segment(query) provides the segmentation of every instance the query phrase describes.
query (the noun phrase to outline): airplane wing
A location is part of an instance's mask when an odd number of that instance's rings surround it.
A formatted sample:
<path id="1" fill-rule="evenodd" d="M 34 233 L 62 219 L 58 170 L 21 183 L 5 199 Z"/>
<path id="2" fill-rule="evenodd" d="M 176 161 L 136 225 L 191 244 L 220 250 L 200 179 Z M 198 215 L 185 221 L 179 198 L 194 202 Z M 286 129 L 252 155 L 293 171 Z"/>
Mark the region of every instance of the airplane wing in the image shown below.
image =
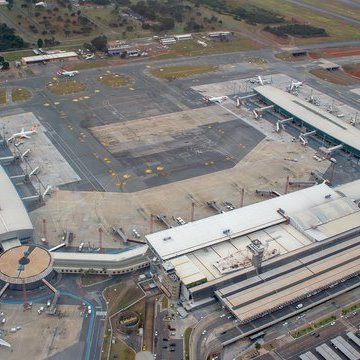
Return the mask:
<path id="1" fill-rule="evenodd" d="M 27 135 L 22 135 L 21 138 L 22 138 L 25 139 L 23 138 L 27 139 L 31 139 L 31 137 Z"/>

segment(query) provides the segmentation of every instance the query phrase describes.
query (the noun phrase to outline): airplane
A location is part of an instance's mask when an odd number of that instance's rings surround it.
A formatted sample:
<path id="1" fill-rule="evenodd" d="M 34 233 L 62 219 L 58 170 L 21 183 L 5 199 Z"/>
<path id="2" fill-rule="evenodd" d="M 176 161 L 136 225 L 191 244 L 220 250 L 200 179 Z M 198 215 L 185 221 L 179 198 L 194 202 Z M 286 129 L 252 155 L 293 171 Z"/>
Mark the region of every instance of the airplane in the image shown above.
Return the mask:
<path id="1" fill-rule="evenodd" d="M 90 60 L 95 59 L 95 54 L 90 54 L 88 55 L 87 55 L 83 58 L 86 60 Z"/>
<path id="2" fill-rule="evenodd" d="M 260 75 L 258 75 L 256 79 L 249 79 L 250 83 L 263 85 L 271 83 L 273 81 L 270 79 L 264 79 L 264 81 Z"/>
<path id="3" fill-rule="evenodd" d="M 6 141 L 11 142 L 17 139 L 28 139 L 32 138 L 29 136 L 37 133 L 37 125 L 33 124 L 32 128 L 29 130 L 25 131 L 23 127 L 21 131 L 22 132 L 12 134 L 12 136 Z"/>
<path id="4" fill-rule="evenodd" d="M 296 89 L 297 89 L 303 85 L 304 85 L 304 82 L 298 81 L 291 81 L 291 83 L 289 87 L 289 90 L 290 92 Z"/>
<path id="5" fill-rule="evenodd" d="M 60 69 L 57 71 L 57 75 L 60 76 L 65 76 L 72 77 L 80 73 L 78 72 L 80 71 L 73 70 L 75 71 L 68 71 Z"/>
<path id="6" fill-rule="evenodd" d="M 218 103 L 220 104 L 229 98 L 226 96 L 220 96 L 218 97 L 204 97 L 202 100 L 206 103 Z"/>

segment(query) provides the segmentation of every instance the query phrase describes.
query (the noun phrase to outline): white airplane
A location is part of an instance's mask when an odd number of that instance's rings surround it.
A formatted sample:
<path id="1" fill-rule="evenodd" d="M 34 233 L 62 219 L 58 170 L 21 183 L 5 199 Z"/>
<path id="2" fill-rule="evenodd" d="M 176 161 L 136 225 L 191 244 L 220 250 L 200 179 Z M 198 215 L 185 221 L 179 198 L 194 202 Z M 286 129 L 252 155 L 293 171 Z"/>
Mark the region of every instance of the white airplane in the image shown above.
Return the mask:
<path id="1" fill-rule="evenodd" d="M 7 141 L 10 142 L 17 139 L 28 139 L 32 138 L 29 136 L 37 133 L 37 125 L 33 124 L 32 128 L 29 130 L 25 131 L 23 127 L 21 131 L 21 132 L 13 134 L 12 135 Z"/>
<path id="2" fill-rule="evenodd" d="M 205 103 L 219 103 L 219 104 L 223 102 L 229 98 L 227 96 L 211 97 L 207 97 L 207 96 L 202 99 Z"/>
<path id="3" fill-rule="evenodd" d="M 72 77 L 80 73 L 78 72 L 80 71 L 73 70 L 75 71 L 68 71 L 60 69 L 57 71 L 57 75 L 60 76 L 65 76 Z"/>
<path id="4" fill-rule="evenodd" d="M 260 75 L 258 75 L 256 79 L 249 79 L 250 83 L 263 85 L 268 84 L 272 82 L 272 79 L 264 79 L 264 81 Z"/>
<path id="5" fill-rule="evenodd" d="M 95 54 L 90 54 L 92 55 L 86 55 L 84 59 L 86 60 L 90 60 L 95 59 Z"/>
<path id="6" fill-rule="evenodd" d="M 289 90 L 292 91 L 299 88 L 300 87 L 304 85 L 304 82 L 298 81 L 291 81 L 291 83 L 289 87 Z"/>

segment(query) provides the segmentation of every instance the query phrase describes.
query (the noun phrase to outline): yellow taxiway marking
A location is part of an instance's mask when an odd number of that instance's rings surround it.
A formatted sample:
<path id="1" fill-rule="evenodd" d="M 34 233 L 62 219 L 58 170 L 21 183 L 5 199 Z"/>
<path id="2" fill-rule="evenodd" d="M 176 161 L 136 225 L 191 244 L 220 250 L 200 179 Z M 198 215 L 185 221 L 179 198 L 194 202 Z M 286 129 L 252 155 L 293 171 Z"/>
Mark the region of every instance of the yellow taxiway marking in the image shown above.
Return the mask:
<path id="1" fill-rule="evenodd" d="M 145 172 L 147 174 L 151 174 L 153 172 L 152 169 L 146 169 Z"/>
<path id="2" fill-rule="evenodd" d="M 118 182 L 114 184 L 119 187 L 120 187 L 127 184 L 125 183 L 127 182 Z"/>
<path id="3" fill-rule="evenodd" d="M 112 163 L 111 162 L 111 160 L 106 160 L 105 162 L 108 164 Z"/>
<path id="4" fill-rule="evenodd" d="M 156 170 L 160 171 L 164 170 L 164 167 L 162 166 L 158 166 L 157 165 Z"/>
<path id="5" fill-rule="evenodd" d="M 129 174 L 124 174 L 123 177 L 124 179 L 128 179 L 132 176 Z"/>

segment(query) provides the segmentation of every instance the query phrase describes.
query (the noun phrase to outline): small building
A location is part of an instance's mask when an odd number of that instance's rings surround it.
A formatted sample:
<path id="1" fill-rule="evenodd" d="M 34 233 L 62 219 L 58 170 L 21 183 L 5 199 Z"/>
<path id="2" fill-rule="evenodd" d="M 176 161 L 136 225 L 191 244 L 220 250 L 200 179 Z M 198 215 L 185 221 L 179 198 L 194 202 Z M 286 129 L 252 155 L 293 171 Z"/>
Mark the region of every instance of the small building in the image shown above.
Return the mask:
<path id="1" fill-rule="evenodd" d="M 192 34 L 184 34 L 182 35 L 174 35 L 174 38 L 178 41 L 191 40 L 192 38 Z"/>
<path id="2" fill-rule="evenodd" d="M 60 53 L 46 54 L 38 55 L 34 56 L 24 57 L 21 60 L 23 64 L 30 64 L 44 62 L 52 61 L 67 60 L 71 60 L 78 59 L 78 55 L 74 52 L 58 52 Z"/>
<path id="3" fill-rule="evenodd" d="M 131 50 L 131 46 L 127 44 L 118 44 L 114 43 L 116 44 L 109 44 L 107 52 L 108 52 L 108 54 L 113 56 L 120 55 L 124 53 L 129 51 L 130 48 Z"/>
<path id="4" fill-rule="evenodd" d="M 232 34 L 231 33 L 230 31 L 219 31 L 217 32 L 211 32 L 207 33 L 208 37 L 213 38 L 228 37 Z"/>
<path id="5" fill-rule="evenodd" d="M 160 43 L 163 45 L 168 45 L 176 43 L 176 39 L 173 37 L 165 37 L 167 38 L 162 38 L 160 39 Z"/>

